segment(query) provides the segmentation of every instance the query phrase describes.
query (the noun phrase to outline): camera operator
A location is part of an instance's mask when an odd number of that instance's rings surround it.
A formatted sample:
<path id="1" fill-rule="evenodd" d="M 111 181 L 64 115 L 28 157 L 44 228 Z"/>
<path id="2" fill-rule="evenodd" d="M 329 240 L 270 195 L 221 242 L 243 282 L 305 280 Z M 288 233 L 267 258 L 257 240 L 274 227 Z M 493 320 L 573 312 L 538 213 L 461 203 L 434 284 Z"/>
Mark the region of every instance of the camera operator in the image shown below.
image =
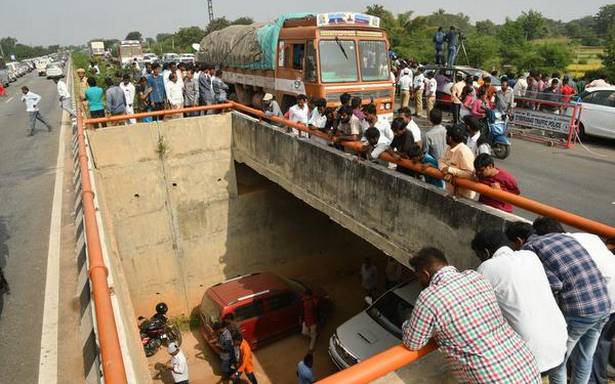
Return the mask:
<path id="1" fill-rule="evenodd" d="M 447 64 L 450 67 L 454 66 L 456 58 L 458 51 L 459 37 L 455 27 L 451 26 L 449 31 L 446 35 L 445 41 L 447 42 L 448 51 Z"/>

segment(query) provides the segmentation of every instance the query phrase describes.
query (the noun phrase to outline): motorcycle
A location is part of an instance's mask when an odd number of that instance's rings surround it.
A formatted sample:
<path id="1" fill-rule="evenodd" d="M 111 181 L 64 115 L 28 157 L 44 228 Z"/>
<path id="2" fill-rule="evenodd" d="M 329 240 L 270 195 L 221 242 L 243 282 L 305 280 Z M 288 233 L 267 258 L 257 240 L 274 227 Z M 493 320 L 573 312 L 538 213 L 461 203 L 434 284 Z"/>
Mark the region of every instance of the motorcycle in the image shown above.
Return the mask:
<path id="1" fill-rule="evenodd" d="M 506 159 L 510 155 L 511 143 L 508 137 L 508 120 L 506 116 L 496 111 L 495 115 L 495 119 L 494 123 L 488 122 L 489 130 L 489 143 L 493 155 L 499 159 Z"/>
<path id="2" fill-rule="evenodd" d="M 168 321 L 165 315 L 167 310 L 166 305 L 159 304 L 156 308 L 157 313 L 148 320 L 141 316 L 138 320 L 140 321 L 139 327 L 141 340 L 147 358 L 154 355 L 162 345 L 167 346 L 169 343 L 174 342 L 179 346 L 181 346 L 182 340 L 181 332 L 176 324 Z"/>

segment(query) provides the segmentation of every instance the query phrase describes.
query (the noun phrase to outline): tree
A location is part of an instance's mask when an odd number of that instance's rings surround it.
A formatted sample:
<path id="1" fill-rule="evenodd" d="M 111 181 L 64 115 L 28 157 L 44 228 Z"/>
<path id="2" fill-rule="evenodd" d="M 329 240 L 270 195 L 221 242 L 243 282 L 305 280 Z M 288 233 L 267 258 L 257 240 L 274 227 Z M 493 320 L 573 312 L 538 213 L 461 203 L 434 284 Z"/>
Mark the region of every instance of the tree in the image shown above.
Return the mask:
<path id="1" fill-rule="evenodd" d="M 564 44 L 555 44 L 552 43 L 548 44 L 541 44 L 536 47 L 536 52 L 541 59 L 542 59 L 538 69 L 548 72 L 561 71 L 565 70 L 567 66 L 571 64 L 573 55 L 569 46 Z"/>
<path id="2" fill-rule="evenodd" d="M 216 18 L 211 21 L 207 26 L 206 30 L 205 31 L 206 35 L 211 33 L 225 28 L 231 25 L 231 22 L 224 17 L 219 17 L 221 18 Z"/>
<path id="3" fill-rule="evenodd" d="M 609 32 L 606 43 L 605 52 L 602 57 L 604 68 L 605 73 L 610 82 L 615 82 L 615 26 L 612 26 L 609 30 Z"/>
<path id="4" fill-rule="evenodd" d="M 601 7 L 595 17 L 595 30 L 597 34 L 602 35 L 606 32 L 610 30 L 615 24 L 615 4 L 609 4 Z"/>
<path id="5" fill-rule="evenodd" d="M 541 13 L 532 9 L 527 12 L 522 12 L 522 15 L 517 18 L 517 22 L 520 23 L 521 29 L 522 29 L 527 40 L 534 40 L 545 36 L 546 32 L 546 23 L 545 19 Z"/>
<path id="6" fill-rule="evenodd" d="M 488 20 L 478 21 L 475 24 L 476 31 L 478 34 L 491 36 L 495 36 L 497 32 L 497 26 L 492 21 L 487 19 Z"/>
<path id="7" fill-rule="evenodd" d="M 250 17 L 246 17 L 244 16 L 245 17 L 240 17 L 234 20 L 231 24 L 234 25 L 247 25 L 254 24 L 254 20 Z"/>
<path id="8" fill-rule="evenodd" d="M 130 32 L 126 35 L 125 40 L 134 40 L 143 41 L 143 37 L 141 33 L 137 31 L 132 31 L 134 32 Z"/>
<path id="9" fill-rule="evenodd" d="M 0 39 L 0 44 L 2 48 L 2 50 L 7 57 L 14 52 L 15 46 L 17 42 L 17 39 L 12 37 L 8 37 Z"/>
<path id="10" fill-rule="evenodd" d="M 500 67 L 499 43 L 495 36 L 491 36 L 475 33 L 467 36 L 465 45 L 469 61 L 469 65 L 473 67 L 491 70 Z M 466 64 L 465 60 L 466 60 L 464 53 L 460 51 L 456 62 Z"/>
<path id="11" fill-rule="evenodd" d="M 176 33 L 173 36 L 175 40 L 174 42 L 175 46 L 184 51 L 190 51 L 192 44 L 196 43 L 200 43 L 205 35 L 205 31 L 197 26 L 191 26 L 193 27 L 182 28 Z"/>
<path id="12" fill-rule="evenodd" d="M 172 34 L 170 33 L 158 33 L 156 36 L 156 41 L 160 43 L 169 38 Z"/>

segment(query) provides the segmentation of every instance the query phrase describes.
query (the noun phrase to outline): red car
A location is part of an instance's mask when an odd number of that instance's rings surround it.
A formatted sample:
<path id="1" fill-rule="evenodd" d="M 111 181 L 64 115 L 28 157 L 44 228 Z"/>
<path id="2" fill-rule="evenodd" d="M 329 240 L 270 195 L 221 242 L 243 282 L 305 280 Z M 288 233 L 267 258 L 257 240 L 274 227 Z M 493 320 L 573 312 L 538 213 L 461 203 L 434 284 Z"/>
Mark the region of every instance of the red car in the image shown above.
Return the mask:
<path id="1" fill-rule="evenodd" d="M 200 331 L 204 338 L 213 349 L 217 351 L 216 342 L 217 338 L 212 328 L 214 323 L 220 321 L 227 313 L 234 313 L 236 323 L 239 327 L 244 338 L 249 342 L 253 349 L 267 342 L 300 330 L 300 320 L 302 303 L 300 298 L 308 286 L 297 280 L 285 278 L 269 272 L 264 272 L 240 276 L 217 284 L 207 289 L 204 295 L 199 309 L 202 325 Z M 320 313 L 326 314 L 330 311 L 331 305 L 328 297 L 320 290 L 313 288 L 314 292 L 318 298 Z"/>

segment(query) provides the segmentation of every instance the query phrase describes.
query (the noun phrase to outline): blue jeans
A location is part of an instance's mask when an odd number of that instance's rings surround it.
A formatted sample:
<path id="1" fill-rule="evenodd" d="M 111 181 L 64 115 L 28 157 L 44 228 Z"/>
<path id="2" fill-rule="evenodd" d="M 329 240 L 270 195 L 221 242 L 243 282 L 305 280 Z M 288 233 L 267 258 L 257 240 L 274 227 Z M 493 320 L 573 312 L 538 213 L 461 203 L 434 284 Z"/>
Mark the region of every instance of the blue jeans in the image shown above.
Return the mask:
<path id="1" fill-rule="evenodd" d="M 449 46 L 448 50 L 447 65 L 449 66 L 453 66 L 455 63 L 456 58 L 458 50 L 457 46 Z"/>
<path id="2" fill-rule="evenodd" d="M 592 373 L 589 382 L 591 384 L 608 384 L 608 376 L 607 374 L 612 341 L 615 334 L 615 314 L 611 314 L 601 333 L 593 359 L 593 364 Z"/>
<path id="3" fill-rule="evenodd" d="M 587 384 L 591 375 L 593 357 L 601 331 L 609 317 L 608 313 L 602 315 L 583 317 L 569 316 L 565 316 L 568 331 L 567 350 L 564 361 L 560 365 L 549 372 L 549 380 L 550 384 L 567 384 L 567 375 L 566 364 L 569 360 L 572 369 L 571 374 L 571 384 Z"/>

